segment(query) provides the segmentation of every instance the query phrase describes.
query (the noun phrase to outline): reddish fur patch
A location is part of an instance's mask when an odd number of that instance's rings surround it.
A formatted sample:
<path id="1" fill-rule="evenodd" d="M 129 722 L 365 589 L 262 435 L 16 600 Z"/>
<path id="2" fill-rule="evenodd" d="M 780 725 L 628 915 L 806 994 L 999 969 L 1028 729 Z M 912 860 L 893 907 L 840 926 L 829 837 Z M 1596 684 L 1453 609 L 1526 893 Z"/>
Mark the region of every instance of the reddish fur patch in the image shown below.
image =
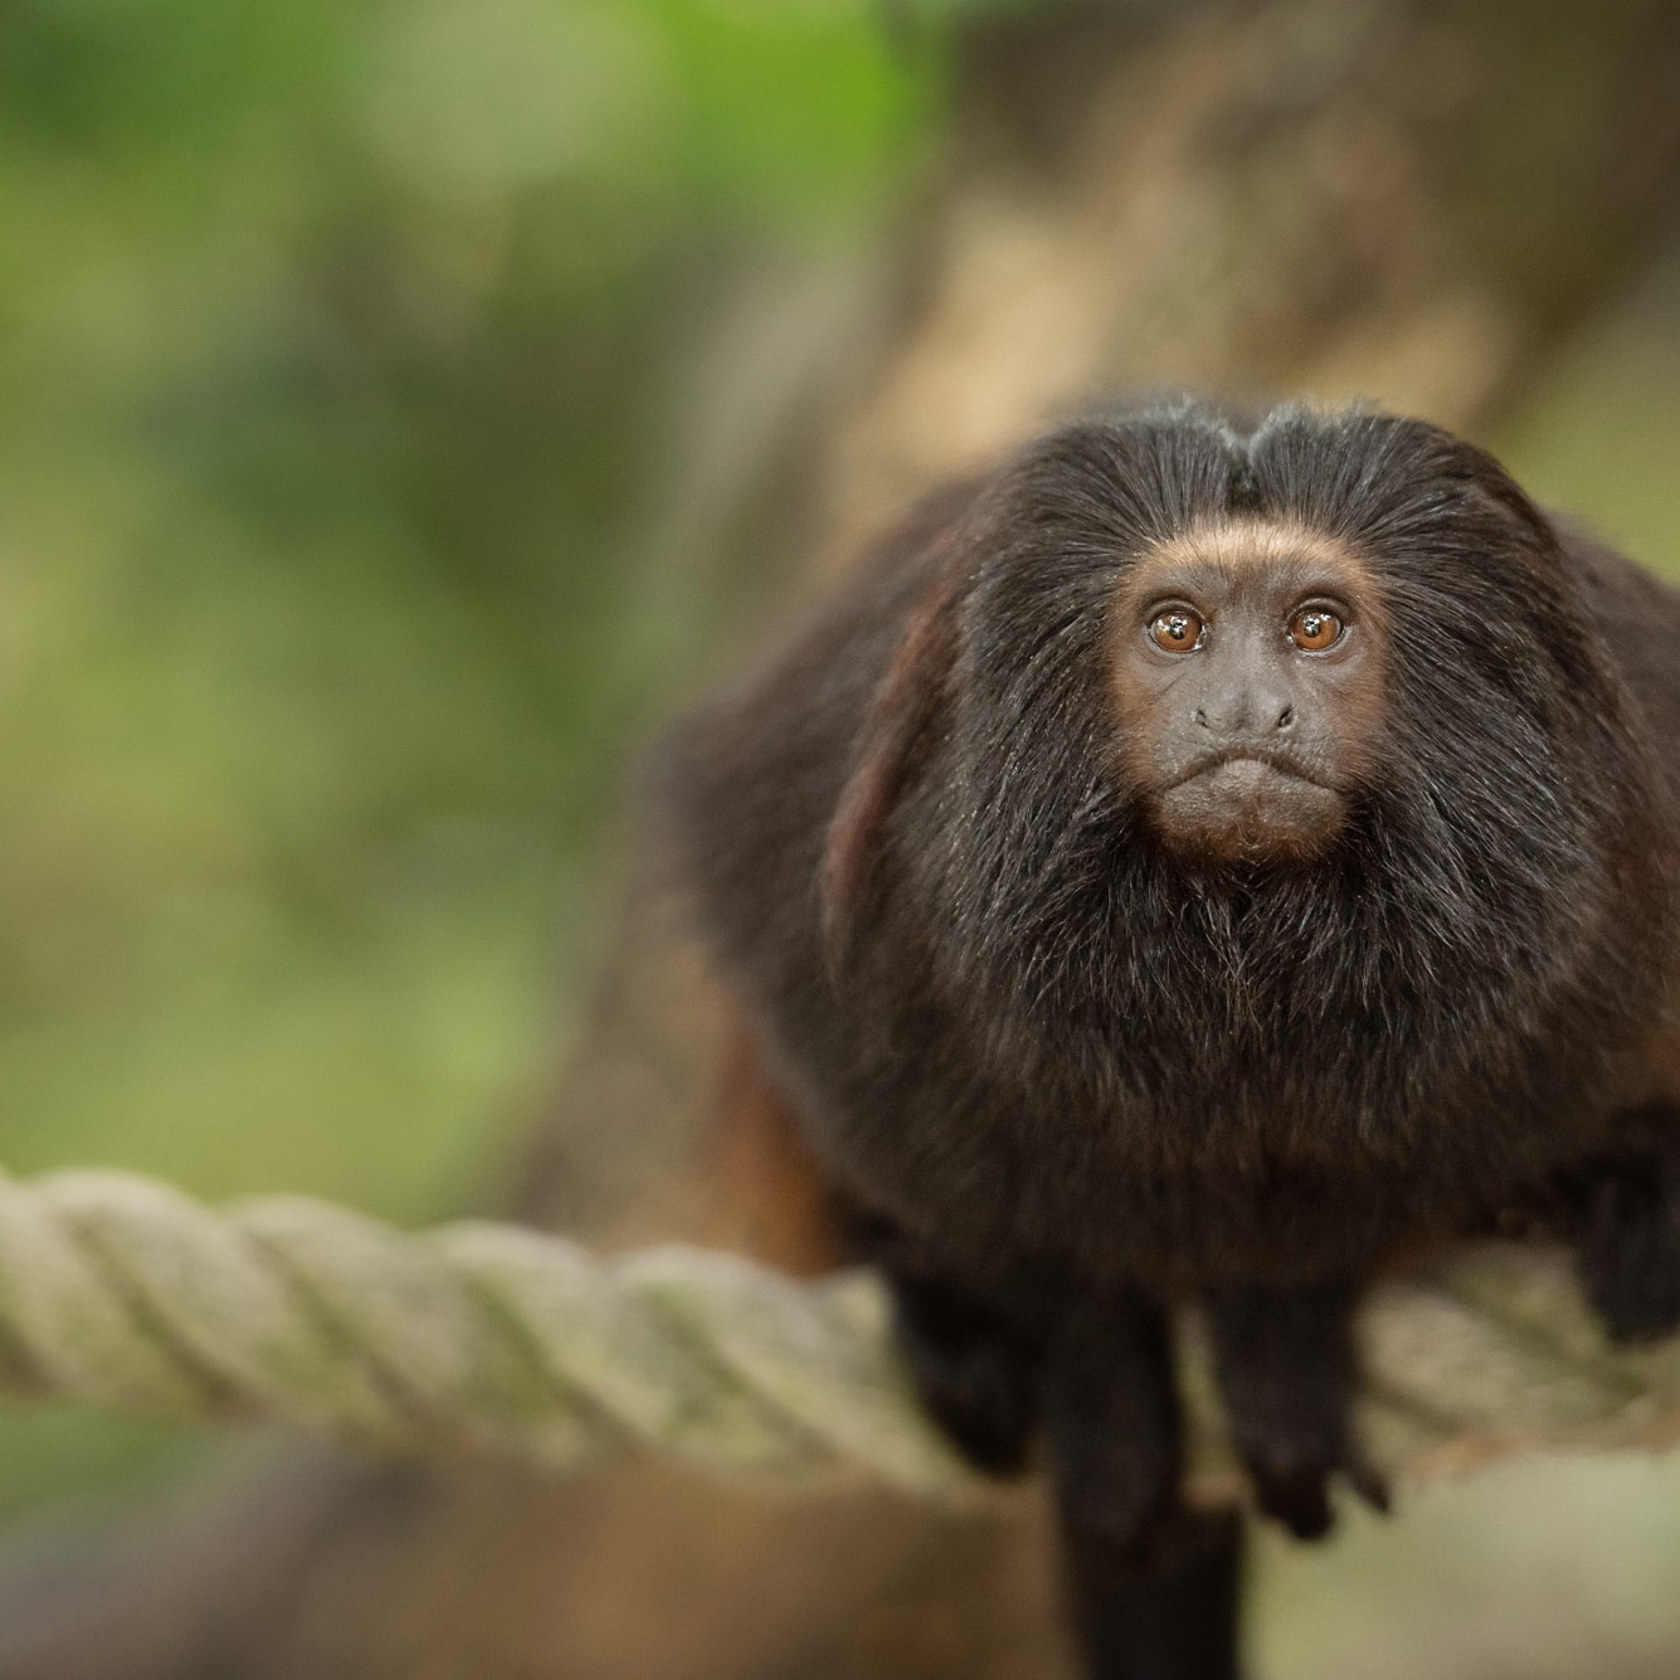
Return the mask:
<path id="1" fill-rule="evenodd" d="M 1367 566 L 1354 552 L 1332 536 L 1299 523 L 1248 516 L 1233 516 L 1200 522 L 1152 547 L 1137 563 L 1131 575 L 1139 588 L 1147 584 L 1150 573 L 1170 566 L 1203 565 L 1227 570 L 1288 561 L 1304 561 L 1338 579 L 1363 601 L 1381 601 L 1380 587 Z"/>
<path id="2" fill-rule="evenodd" d="M 702 1241 L 742 1252 L 787 1272 L 809 1276 L 835 1268 L 841 1261 L 839 1238 L 817 1163 L 803 1135 L 795 1107 L 768 1070 L 757 1037 L 743 1024 L 734 1031 L 720 1082 L 719 1122 L 714 1136 Z"/>
<path id="3" fill-rule="evenodd" d="M 844 951 L 850 922 L 865 889 L 882 830 L 902 788 L 919 741 L 939 705 L 957 650 L 956 604 L 961 578 L 955 569 L 947 565 L 915 611 L 873 701 L 855 766 L 845 785 L 826 837 L 819 877 L 824 943 L 835 961 Z"/>

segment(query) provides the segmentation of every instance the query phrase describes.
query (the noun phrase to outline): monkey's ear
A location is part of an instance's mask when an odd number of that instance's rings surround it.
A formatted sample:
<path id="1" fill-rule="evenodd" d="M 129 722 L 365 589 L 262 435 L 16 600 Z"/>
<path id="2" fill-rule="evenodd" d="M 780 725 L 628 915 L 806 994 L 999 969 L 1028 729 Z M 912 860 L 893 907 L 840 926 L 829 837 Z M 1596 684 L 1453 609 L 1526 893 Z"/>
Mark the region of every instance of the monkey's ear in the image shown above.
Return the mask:
<path id="1" fill-rule="evenodd" d="M 820 868 L 819 895 L 823 941 L 831 969 L 837 970 L 844 961 L 888 819 L 912 771 L 918 753 L 948 691 L 959 647 L 958 611 L 966 569 L 959 544 L 935 570 L 927 591 L 910 617 L 890 665 L 876 691 L 857 744 L 851 769 L 829 826 Z"/>

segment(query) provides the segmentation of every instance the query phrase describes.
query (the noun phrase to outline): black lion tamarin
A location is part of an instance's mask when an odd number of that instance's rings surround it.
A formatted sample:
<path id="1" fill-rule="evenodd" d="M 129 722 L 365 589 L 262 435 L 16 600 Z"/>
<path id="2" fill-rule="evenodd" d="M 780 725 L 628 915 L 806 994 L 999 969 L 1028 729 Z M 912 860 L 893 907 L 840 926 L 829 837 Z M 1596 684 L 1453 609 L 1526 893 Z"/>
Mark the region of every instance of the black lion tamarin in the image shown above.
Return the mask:
<path id="1" fill-rule="evenodd" d="M 1584 1285 L 1616 1336 L 1656 1336 L 1680 1324 L 1680 1026 L 1667 985 L 1680 949 L 1680 596 L 1543 514 L 1490 456 L 1428 423 L 1286 406 L 1253 421 L 1188 402 L 1096 418 L 1046 435 L 991 475 L 941 492 L 912 517 L 844 596 L 762 676 L 689 724 L 666 758 L 666 791 L 706 932 L 742 992 L 859 1253 L 885 1268 L 905 1351 L 931 1411 L 979 1466 L 1007 1473 L 1041 1436 L 1058 1503 L 1087 1663 L 1093 1676 L 1185 1680 L 1234 1674 L 1235 1543 L 1229 1522 L 1185 1510 L 1169 1313 L 1189 1300 L 1204 1311 L 1231 1430 L 1262 1509 L 1305 1538 L 1327 1530 L 1334 1476 L 1380 1506 L 1386 1495 L 1349 1422 L 1356 1377 L 1350 1325 L 1362 1288 L 1400 1249 L 1481 1227 L 1510 1208 L 1543 1205 L 1577 1241 Z"/>

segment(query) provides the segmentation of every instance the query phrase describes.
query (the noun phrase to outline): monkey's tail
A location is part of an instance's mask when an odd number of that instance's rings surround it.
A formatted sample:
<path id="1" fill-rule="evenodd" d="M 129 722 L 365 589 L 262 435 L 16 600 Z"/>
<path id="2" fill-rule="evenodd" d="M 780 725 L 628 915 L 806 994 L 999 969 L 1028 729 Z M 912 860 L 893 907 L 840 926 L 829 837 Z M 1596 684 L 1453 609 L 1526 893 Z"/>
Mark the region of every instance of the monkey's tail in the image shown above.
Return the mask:
<path id="1" fill-rule="evenodd" d="M 1228 1508 L 1214 1511 L 1182 1511 L 1141 1551 L 1087 1531 L 1063 1534 L 1068 1586 L 1089 1680 L 1240 1680 L 1239 1611 L 1244 1548 L 1244 1526 L 1239 1510 Z"/>

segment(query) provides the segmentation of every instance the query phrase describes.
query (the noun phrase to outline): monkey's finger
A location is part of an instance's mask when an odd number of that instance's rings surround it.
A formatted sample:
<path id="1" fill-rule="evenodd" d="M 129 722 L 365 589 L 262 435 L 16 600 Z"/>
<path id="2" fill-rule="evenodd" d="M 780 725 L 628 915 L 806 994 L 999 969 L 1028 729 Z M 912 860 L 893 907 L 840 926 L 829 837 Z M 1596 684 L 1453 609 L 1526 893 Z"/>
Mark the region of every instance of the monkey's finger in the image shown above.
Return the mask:
<path id="1" fill-rule="evenodd" d="M 1256 1497 L 1262 1511 L 1285 1527 L 1298 1540 L 1322 1539 L 1333 1528 L 1334 1516 L 1328 1493 L 1328 1468 L 1316 1466 L 1253 1471 Z"/>
<path id="2" fill-rule="evenodd" d="M 1389 1514 L 1392 1506 L 1391 1491 L 1387 1479 L 1368 1458 L 1361 1447 L 1355 1445 L 1350 1449 L 1343 1467 L 1343 1472 L 1350 1487 L 1367 1506 L 1383 1515 Z"/>

